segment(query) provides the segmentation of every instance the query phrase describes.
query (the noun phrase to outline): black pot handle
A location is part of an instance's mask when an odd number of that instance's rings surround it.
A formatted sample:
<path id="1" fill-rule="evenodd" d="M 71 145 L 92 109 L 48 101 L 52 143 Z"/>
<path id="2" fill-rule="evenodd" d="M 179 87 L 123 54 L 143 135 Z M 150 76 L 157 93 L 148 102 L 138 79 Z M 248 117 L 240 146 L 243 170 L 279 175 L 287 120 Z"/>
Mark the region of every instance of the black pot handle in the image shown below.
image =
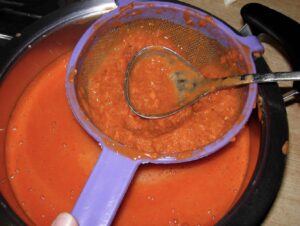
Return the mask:
<path id="1" fill-rule="evenodd" d="M 300 70 L 300 24 L 288 17 L 272 9 L 260 4 L 256 3 L 251 3 L 244 6 L 241 10 L 241 14 L 243 18 L 245 23 L 249 25 L 254 35 L 258 35 L 264 33 L 268 35 L 274 39 L 282 46 L 288 57 L 293 70 Z M 300 92 L 300 82 L 294 82 L 294 88 Z"/>

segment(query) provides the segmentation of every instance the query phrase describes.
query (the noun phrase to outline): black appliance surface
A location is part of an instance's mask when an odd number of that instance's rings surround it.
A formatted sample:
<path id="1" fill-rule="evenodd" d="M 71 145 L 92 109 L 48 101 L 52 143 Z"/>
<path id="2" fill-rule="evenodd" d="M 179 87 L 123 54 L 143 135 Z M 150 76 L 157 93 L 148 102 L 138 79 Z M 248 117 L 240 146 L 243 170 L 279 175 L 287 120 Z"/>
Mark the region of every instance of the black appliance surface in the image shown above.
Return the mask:
<path id="1" fill-rule="evenodd" d="M 0 47 L 5 46 L 5 40 L 9 40 L 14 36 L 18 36 L 23 29 L 33 23 L 37 20 L 40 19 L 51 12 L 64 7 L 68 4 L 75 2 L 80 0 L 0 0 Z"/>

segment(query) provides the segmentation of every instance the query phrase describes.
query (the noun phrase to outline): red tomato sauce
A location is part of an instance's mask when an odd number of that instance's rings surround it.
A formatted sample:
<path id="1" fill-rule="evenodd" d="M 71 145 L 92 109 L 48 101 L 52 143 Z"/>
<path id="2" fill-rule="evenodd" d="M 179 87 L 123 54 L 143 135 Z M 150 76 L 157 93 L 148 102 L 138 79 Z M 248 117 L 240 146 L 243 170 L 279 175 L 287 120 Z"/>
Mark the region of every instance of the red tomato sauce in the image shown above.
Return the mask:
<path id="1" fill-rule="evenodd" d="M 113 30 L 103 35 L 95 45 L 90 50 L 78 76 L 78 92 L 81 105 L 91 120 L 102 132 L 118 142 L 138 151 L 146 153 L 154 153 L 158 155 L 170 155 L 198 149 L 216 140 L 226 133 L 233 125 L 240 114 L 244 99 L 243 91 L 239 89 L 232 89 L 220 91 L 207 96 L 192 106 L 176 114 L 166 118 L 154 120 L 146 120 L 134 114 L 129 108 L 124 97 L 124 83 L 125 73 L 128 63 L 139 50 L 150 45 L 156 45 L 168 47 L 188 58 L 189 52 L 185 53 L 185 48 L 175 42 L 177 34 L 172 33 L 182 31 L 182 27 L 168 24 L 161 27 L 158 20 L 132 22 Z M 206 46 L 195 49 L 197 57 L 200 53 L 201 62 L 195 65 L 203 75 L 212 77 L 239 74 L 242 69 L 236 66 L 235 61 L 228 62 L 224 60 L 220 60 L 229 50 L 204 35 L 198 34 L 202 37 L 194 36 Z M 147 71 L 157 72 L 158 68 L 144 65 L 145 73 L 140 76 L 151 75 Z M 146 92 L 150 91 L 147 86 L 143 86 Z M 216 53 L 208 54 L 210 48 Z M 192 43 L 192 35 L 188 41 Z M 156 104 L 155 101 L 148 104 Z M 192 31 L 186 30 L 187 34 Z"/>
<path id="2" fill-rule="evenodd" d="M 169 59 L 170 57 L 166 56 L 162 56 L 158 54 L 153 55 L 152 51 L 149 53 L 145 52 L 147 53 L 141 58 L 137 58 L 137 61 L 134 61 L 128 76 L 128 95 L 130 98 L 130 100 L 135 109 L 142 113 L 146 114 L 155 115 L 168 112 L 179 107 L 179 94 L 176 89 L 175 85 L 171 78 L 173 72 L 182 69 L 182 65 L 174 63 L 173 59 Z"/>
<path id="3" fill-rule="evenodd" d="M 66 65 L 69 59 L 69 55 L 64 55 L 41 71 L 26 89 L 16 106 L 10 120 L 6 138 L 6 164 L 11 186 L 15 196 L 20 205 L 30 220 L 29 225 L 48 226 L 59 212 L 72 210 L 78 196 L 100 153 L 98 145 L 78 124 L 71 112 L 66 99 L 65 90 L 65 81 Z M 246 126 L 237 137 L 236 141 L 231 143 L 218 153 L 210 157 L 190 163 L 175 165 L 149 165 L 141 166 L 136 175 L 117 214 L 114 225 L 213 225 L 226 214 L 238 197 L 247 172 L 250 153 L 250 139 L 248 126 Z"/>

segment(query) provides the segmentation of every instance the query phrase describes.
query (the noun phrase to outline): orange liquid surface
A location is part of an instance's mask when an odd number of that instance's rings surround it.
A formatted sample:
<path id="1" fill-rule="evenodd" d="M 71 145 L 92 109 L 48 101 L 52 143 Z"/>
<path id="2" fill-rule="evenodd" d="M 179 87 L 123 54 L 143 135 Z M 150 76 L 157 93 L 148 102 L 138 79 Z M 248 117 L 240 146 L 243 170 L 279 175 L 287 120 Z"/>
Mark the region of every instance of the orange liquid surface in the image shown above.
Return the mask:
<path id="1" fill-rule="evenodd" d="M 67 103 L 65 92 L 65 81 L 66 65 L 69 58 L 69 54 L 58 59 L 43 70 L 27 88 L 18 102 L 11 117 L 6 138 L 6 162 L 9 181 L 17 201 L 31 221 L 29 225 L 45 226 L 50 224 L 57 214 L 62 211 L 71 211 L 75 202 L 99 155 L 100 150 L 96 142 L 85 133 L 74 118 Z M 114 221 L 114 225 L 213 225 L 232 207 L 241 189 L 248 167 L 250 153 L 249 142 L 250 138 L 248 125 L 237 135 L 237 139 L 213 156 L 191 163 L 176 165 L 146 165 L 139 168 Z M 198 136 L 193 138 L 201 140 Z"/>

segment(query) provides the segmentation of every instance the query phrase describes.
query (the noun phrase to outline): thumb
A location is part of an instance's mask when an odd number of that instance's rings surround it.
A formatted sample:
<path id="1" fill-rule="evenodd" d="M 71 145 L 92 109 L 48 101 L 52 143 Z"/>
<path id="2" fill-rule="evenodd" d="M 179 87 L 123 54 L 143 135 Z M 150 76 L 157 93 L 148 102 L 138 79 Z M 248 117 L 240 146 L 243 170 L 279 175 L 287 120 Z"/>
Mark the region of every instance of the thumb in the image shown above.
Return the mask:
<path id="1" fill-rule="evenodd" d="M 74 217 L 71 214 L 67 213 L 63 212 L 65 213 L 60 213 L 53 222 L 51 226 L 78 226 L 78 224 Z"/>

